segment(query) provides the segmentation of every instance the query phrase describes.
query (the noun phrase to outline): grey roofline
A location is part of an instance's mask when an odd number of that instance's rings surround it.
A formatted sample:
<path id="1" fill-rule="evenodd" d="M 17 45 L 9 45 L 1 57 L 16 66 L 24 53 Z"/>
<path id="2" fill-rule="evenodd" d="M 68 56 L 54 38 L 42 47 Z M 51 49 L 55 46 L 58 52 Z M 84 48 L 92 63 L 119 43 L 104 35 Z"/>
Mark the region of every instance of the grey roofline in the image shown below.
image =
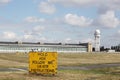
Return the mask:
<path id="1" fill-rule="evenodd" d="M 68 46 L 66 45 L 71 46 L 87 46 L 89 44 L 87 43 L 81 43 L 77 44 L 71 43 L 63 43 L 65 44 L 61 43 L 45 43 L 35 42 L 37 43 L 33 42 L 17 42 L 19 41 L 14 42 L 10 42 L 0 41 L 0 45 L 3 45 L 1 44 L 6 45 L 18 44 L 25 45 L 64 45 Z"/>

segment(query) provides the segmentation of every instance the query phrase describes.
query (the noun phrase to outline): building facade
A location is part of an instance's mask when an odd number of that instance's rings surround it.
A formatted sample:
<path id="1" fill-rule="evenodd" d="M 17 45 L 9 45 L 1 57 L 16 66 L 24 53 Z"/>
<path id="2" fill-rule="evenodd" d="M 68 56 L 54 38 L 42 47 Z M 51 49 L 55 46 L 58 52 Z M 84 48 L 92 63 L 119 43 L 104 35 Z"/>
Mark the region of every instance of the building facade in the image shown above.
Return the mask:
<path id="1" fill-rule="evenodd" d="M 35 50 L 40 51 L 44 51 L 55 52 L 53 51 L 58 52 L 92 52 L 92 45 L 89 43 L 84 43 L 74 44 L 70 44 L 64 43 L 66 44 L 58 43 L 43 43 L 37 42 L 39 43 L 24 42 L 0 42 L 0 53 L 8 53 L 23 52 L 28 53 L 28 52 L 33 50 L 37 51 Z"/>

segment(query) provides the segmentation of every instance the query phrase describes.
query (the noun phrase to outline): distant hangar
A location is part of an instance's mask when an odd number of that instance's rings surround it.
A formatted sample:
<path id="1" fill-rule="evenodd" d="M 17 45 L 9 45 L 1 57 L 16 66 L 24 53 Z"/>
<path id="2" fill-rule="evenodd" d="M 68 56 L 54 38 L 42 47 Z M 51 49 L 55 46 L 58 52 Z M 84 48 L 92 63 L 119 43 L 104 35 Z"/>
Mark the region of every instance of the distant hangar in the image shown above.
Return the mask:
<path id="1" fill-rule="evenodd" d="M 92 44 L 90 43 L 81 43 L 77 44 L 67 43 L 62 44 L 64 43 L 44 43 L 36 42 L 38 43 L 28 42 L 20 42 L 16 41 L 18 42 L 0 42 L 0 53 L 10 53 L 23 52 L 28 53 L 28 52 L 33 50 L 42 51 L 57 52 L 92 52 Z"/>

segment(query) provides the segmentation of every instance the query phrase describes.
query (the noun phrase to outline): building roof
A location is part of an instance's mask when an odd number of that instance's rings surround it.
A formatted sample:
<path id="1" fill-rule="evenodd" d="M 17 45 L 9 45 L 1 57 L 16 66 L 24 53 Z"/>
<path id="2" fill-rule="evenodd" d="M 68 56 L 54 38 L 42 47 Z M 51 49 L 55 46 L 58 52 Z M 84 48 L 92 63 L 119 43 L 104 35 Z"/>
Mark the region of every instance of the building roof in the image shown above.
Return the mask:
<path id="1" fill-rule="evenodd" d="M 45 43 L 35 42 L 37 43 L 33 42 L 17 42 L 19 41 L 14 42 L 10 42 L 0 41 L 0 45 L 14 45 L 27 46 L 71 46 L 84 47 L 88 46 L 88 43 L 81 43 L 77 44 L 69 43 L 63 43 L 65 44 L 61 43 Z"/>

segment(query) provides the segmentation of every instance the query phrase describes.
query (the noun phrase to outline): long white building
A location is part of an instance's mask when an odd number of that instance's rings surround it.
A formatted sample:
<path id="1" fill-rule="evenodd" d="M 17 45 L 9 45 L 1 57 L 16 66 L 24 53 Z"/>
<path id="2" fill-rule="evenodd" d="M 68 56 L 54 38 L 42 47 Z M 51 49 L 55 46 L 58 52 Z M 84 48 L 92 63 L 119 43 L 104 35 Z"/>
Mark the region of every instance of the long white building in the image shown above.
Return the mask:
<path id="1" fill-rule="evenodd" d="M 47 51 L 51 52 L 55 51 L 58 52 L 92 52 L 92 45 L 90 43 L 86 43 L 74 44 L 70 44 L 64 43 L 66 44 L 58 43 L 43 43 L 37 42 L 39 43 L 25 42 L 0 42 L 0 53 L 11 53 L 20 52 L 24 52 L 28 53 L 28 52 L 33 50 L 42 51 Z"/>

